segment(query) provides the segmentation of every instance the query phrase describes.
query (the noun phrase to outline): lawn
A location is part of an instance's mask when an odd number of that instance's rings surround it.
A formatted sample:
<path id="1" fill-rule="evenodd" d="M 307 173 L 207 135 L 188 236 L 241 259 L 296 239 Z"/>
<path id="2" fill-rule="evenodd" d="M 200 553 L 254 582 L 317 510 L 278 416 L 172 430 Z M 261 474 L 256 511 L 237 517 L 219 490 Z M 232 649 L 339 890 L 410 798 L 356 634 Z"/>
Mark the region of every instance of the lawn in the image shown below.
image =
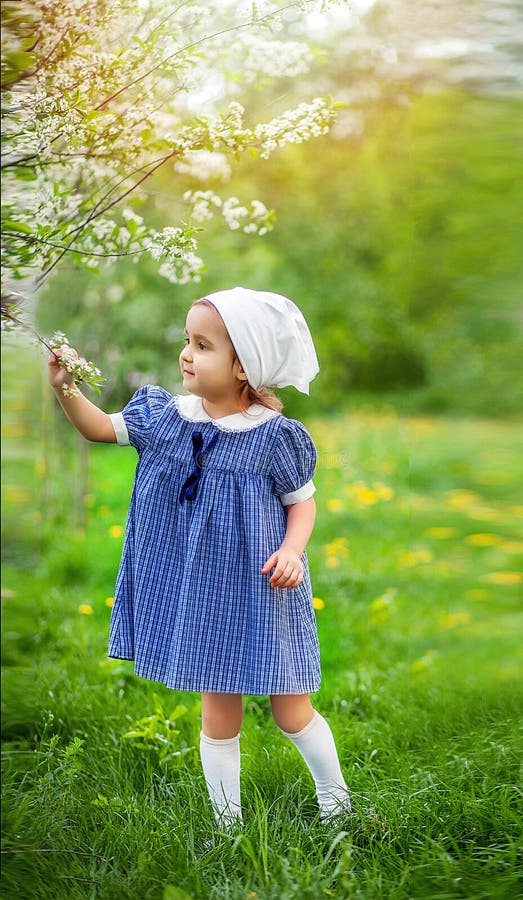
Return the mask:
<path id="1" fill-rule="evenodd" d="M 199 695 L 172 691 L 134 676 L 132 663 L 106 659 L 106 647 L 111 601 L 136 456 L 133 449 L 90 445 L 88 457 L 57 417 L 37 377 L 28 401 L 12 388 L 14 370 L 8 358 L 5 403 L 3 634 L 3 896 L 11 898 L 197 900 L 289 900 L 293 898 L 516 898 L 521 890 L 520 740 L 523 513 L 520 424 L 493 420 L 409 417 L 370 408 L 306 422 L 318 446 L 317 494 L 318 520 L 309 551 L 322 652 L 323 684 L 313 703 L 333 726 L 356 814 L 336 830 L 318 824 L 312 781 L 298 754 L 274 726 L 266 697 L 246 697 L 241 749 L 245 830 L 234 836 L 215 835 L 199 759 Z"/>

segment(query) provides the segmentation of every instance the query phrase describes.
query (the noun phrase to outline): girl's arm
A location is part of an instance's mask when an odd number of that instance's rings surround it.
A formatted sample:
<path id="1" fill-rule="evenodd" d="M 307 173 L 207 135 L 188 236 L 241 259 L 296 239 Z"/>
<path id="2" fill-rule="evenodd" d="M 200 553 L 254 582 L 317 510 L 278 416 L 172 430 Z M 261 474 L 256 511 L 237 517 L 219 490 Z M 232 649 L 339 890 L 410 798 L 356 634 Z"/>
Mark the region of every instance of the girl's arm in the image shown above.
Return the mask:
<path id="1" fill-rule="evenodd" d="M 313 529 L 316 513 L 315 499 L 311 496 L 309 499 L 287 507 L 287 525 L 285 537 L 279 549 L 268 558 L 261 571 L 264 575 L 274 568 L 273 572 L 269 579 L 271 586 L 281 588 L 292 588 L 298 586 L 303 579 L 303 566 L 301 558 Z"/>
<path id="2" fill-rule="evenodd" d="M 51 355 L 48 361 L 48 371 L 49 381 L 55 390 L 55 394 L 67 417 L 73 425 L 87 440 L 101 442 L 116 443 L 116 435 L 109 415 L 102 411 L 81 394 L 71 397 L 65 396 L 62 389 L 64 384 L 70 387 L 74 387 L 74 381 L 66 369 L 60 366 L 55 355 Z M 57 356 L 61 356 L 61 350 L 55 350 Z"/>

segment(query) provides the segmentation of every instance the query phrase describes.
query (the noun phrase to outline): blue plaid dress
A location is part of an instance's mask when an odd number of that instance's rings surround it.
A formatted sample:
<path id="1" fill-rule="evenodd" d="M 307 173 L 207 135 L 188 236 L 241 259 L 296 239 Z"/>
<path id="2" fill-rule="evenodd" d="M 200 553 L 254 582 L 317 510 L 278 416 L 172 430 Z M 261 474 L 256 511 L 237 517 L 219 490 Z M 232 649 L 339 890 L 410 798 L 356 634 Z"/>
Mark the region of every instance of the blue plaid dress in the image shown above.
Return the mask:
<path id="1" fill-rule="evenodd" d="M 139 388 L 123 411 L 111 416 L 119 444 L 131 444 L 139 453 L 112 613 L 108 656 L 134 660 L 136 674 L 179 690 L 263 694 L 298 694 L 319 690 L 321 677 L 318 639 L 306 553 L 303 557 L 304 581 L 292 590 L 272 588 L 260 570 L 267 559 L 281 544 L 286 530 L 286 505 L 312 496 L 316 450 L 303 424 L 257 406 L 248 411 L 262 413 L 259 419 L 238 414 L 213 421 L 204 411 L 199 397 L 174 397 L 158 386 Z"/>

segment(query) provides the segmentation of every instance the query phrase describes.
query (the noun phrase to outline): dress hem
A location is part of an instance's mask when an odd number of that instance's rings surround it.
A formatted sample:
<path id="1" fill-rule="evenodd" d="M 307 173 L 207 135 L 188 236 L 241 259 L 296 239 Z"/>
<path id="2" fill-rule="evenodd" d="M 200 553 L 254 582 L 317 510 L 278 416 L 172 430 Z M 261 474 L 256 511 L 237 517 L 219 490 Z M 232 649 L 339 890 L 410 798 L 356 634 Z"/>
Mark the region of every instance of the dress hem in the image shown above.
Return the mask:
<path id="1" fill-rule="evenodd" d="M 315 693 L 321 689 L 321 677 L 318 682 L 313 681 L 311 686 L 303 685 L 292 689 L 273 686 L 248 685 L 244 687 L 237 686 L 209 687 L 201 683 L 197 686 L 190 686 L 187 682 L 173 681 L 167 680 L 163 677 L 144 674 L 135 666 L 135 675 L 146 680 L 163 684 L 170 689 L 186 692 L 224 693 L 239 694 L 254 696 L 283 695 L 293 696 L 308 693 Z M 108 657 L 110 658 L 134 661 L 133 657 L 109 652 Z"/>

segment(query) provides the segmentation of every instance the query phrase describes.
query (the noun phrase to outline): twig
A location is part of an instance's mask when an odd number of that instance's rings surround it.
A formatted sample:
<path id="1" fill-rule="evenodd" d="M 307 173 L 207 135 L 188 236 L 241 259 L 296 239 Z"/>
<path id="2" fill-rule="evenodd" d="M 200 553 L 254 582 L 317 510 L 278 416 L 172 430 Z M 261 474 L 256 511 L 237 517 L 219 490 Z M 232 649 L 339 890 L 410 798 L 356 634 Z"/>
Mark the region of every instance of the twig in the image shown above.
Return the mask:
<path id="1" fill-rule="evenodd" d="M 156 171 L 162 165 L 176 153 L 173 151 L 164 157 L 156 164 L 152 170 L 144 175 L 126 191 L 95 214 L 91 212 L 85 222 L 78 226 L 69 233 L 72 237 L 68 245 L 63 249 L 54 262 L 50 264 L 44 272 L 39 276 L 37 284 L 40 287 L 44 280 L 60 261 L 67 252 L 70 252 L 70 247 L 79 236 L 84 228 L 95 218 L 103 214 L 126 197 Z M 104 198 L 95 205 L 94 210 L 101 203 Z"/>
<path id="2" fill-rule="evenodd" d="M 141 248 L 138 250 L 109 253 L 100 253 L 93 251 L 87 250 L 71 249 L 62 245 L 34 236 L 25 235 L 22 233 L 6 231 L 2 235 L 10 236 L 24 240 L 28 243 L 41 243 L 55 248 L 64 250 L 84 256 L 89 256 L 105 258 L 128 256 L 144 252 L 145 248 Z"/>

